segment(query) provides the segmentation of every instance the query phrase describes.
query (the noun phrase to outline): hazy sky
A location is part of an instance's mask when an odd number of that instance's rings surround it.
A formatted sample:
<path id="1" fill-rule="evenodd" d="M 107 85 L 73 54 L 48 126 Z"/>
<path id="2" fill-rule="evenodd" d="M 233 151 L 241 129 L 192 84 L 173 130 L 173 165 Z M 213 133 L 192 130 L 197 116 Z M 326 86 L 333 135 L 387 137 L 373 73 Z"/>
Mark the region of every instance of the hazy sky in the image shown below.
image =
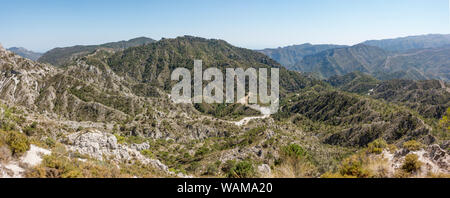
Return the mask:
<path id="1" fill-rule="evenodd" d="M 316 44 L 324 43 L 347 44 L 354 44 L 367 40 L 433 33 L 450 34 L 449 0 L 152 0 L 130 0 L 126 1 L 104 0 L 0 0 L 0 41 L 5 47 L 20 46 L 37 51 L 43 51 L 56 47 L 61 47 L 79 44 L 98 44 L 113 41 L 126 40 L 140 36 L 150 37 L 155 39 L 168 38 L 185 35 L 224 39 L 234 45 L 254 49 L 283 46 L 308 42 Z"/>

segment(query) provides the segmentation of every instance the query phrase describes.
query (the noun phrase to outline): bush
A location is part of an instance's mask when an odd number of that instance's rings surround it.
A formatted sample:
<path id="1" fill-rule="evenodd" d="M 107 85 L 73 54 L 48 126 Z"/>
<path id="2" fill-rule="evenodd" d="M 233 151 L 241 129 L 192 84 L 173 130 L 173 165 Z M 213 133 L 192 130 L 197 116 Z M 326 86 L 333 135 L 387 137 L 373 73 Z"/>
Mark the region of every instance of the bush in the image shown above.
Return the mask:
<path id="1" fill-rule="evenodd" d="M 53 139 L 49 137 L 49 139 L 48 137 L 45 141 L 45 143 L 48 147 L 52 148 L 56 146 L 56 141 Z"/>
<path id="2" fill-rule="evenodd" d="M 417 151 L 423 148 L 424 146 L 423 144 L 414 140 L 410 140 L 410 141 L 405 142 L 403 145 L 404 148 L 409 150 L 412 151 Z"/>
<path id="3" fill-rule="evenodd" d="M 251 178 L 256 176 L 256 172 L 253 165 L 250 161 L 242 161 L 238 163 L 233 167 L 232 167 L 228 174 L 228 178 Z"/>
<path id="4" fill-rule="evenodd" d="M 405 160 L 401 168 L 403 170 L 409 173 L 415 172 L 416 171 L 420 169 L 422 164 L 418 159 L 418 156 L 415 154 L 408 154 L 405 158 Z"/>
<path id="5" fill-rule="evenodd" d="M 301 158 L 302 156 L 306 156 L 306 151 L 300 146 L 296 144 L 292 144 L 283 148 L 284 155 L 287 157 Z"/>
<path id="6" fill-rule="evenodd" d="M 339 170 L 340 174 L 347 177 L 350 176 L 351 176 L 359 178 L 365 178 L 370 177 L 370 175 L 369 171 L 368 171 L 363 168 L 363 164 L 362 160 L 357 156 L 355 155 L 345 159 L 342 164 Z"/>
<path id="7" fill-rule="evenodd" d="M 384 151 L 382 150 L 388 146 L 387 142 L 383 139 L 380 138 L 368 144 L 368 151 L 369 153 L 380 154 Z"/>
<path id="8" fill-rule="evenodd" d="M 310 159 L 306 151 L 300 146 L 296 144 L 292 144 L 281 149 L 281 158 L 274 163 L 277 165 L 274 172 L 276 177 L 287 178 L 298 178 L 313 177 L 317 176 L 317 169 L 310 161 Z"/>
<path id="9" fill-rule="evenodd" d="M 211 151 L 206 147 L 204 146 L 202 147 L 201 147 L 196 151 L 195 156 L 196 157 L 200 157 L 205 155 Z"/>
<path id="10" fill-rule="evenodd" d="M 18 132 L 9 132 L 7 136 L 6 142 L 14 155 L 21 155 L 25 152 L 30 149 L 30 143 L 26 135 L 23 134 Z"/>
<path id="11" fill-rule="evenodd" d="M 439 124 L 444 130 L 450 131 L 450 118 L 449 120 L 450 114 L 450 107 L 449 107 L 446 112 L 446 113 L 440 121 Z"/>
<path id="12" fill-rule="evenodd" d="M 33 122 L 30 126 L 24 128 L 23 131 L 26 135 L 31 136 L 35 135 L 37 128 L 37 124 L 38 124 L 37 122 Z"/>
<path id="13" fill-rule="evenodd" d="M 393 144 L 389 144 L 387 147 L 387 148 L 390 153 L 394 153 L 398 150 L 397 146 Z"/>
<path id="14" fill-rule="evenodd" d="M 154 159 L 155 157 L 153 153 L 152 152 L 152 151 L 145 149 L 147 150 L 143 150 L 142 149 L 141 154 L 148 158 Z"/>
<path id="15" fill-rule="evenodd" d="M 115 138 L 116 137 L 118 145 L 119 144 L 124 144 L 126 140 L 126 138 L 118 134 L 114 134 Z"/>

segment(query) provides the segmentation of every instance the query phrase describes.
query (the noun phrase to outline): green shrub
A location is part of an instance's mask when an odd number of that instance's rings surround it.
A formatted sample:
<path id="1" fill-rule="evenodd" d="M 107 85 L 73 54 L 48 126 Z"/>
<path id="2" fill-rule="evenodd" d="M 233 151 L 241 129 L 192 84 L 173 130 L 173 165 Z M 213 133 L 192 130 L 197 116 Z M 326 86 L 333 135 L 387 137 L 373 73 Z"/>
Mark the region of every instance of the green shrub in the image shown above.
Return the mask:
<path id="1" fill-rule="evenodd" d="M 450 114 L 450 107 L 449 107 L 446 112 L 446 113 L 440 121 L 439 124 L 444 130 L 450 131 L 450 118 L 449 120 Z"/>
<path id="2" fill-rule="evenodd" d="M 232 167 L 227 176 L 229 177 L 227 178 L 251 178 L 256 176 L 256 172 L 253 165 L 250 161 L 242 161 L 238 163 L 233 167 Z"/>
<path id="3" fill-rule="evenodd" d="M 409 173 L 415 172 L 416 171 L 420 169 L 422 164 L 418 159 L 418 156 L 415 154 L 408 154 L 405 158 L 405 160 L 401 168 L 403 170 Z"/>
<path id="4" fill-rule="evenodd" d="M 26 135 L 23 134 L 18 132 L 9 132 L 6 139 L 6 142 L 10 148 L 14 155 L 21 155 L 25 152 L 30 149 L 30 143 Z"/>
<path id="5" fill-rule="evenodd" d="M 55 147 L 56 143 L 57 142 L 53 139 L 49 137 L 49 138 L 46 139 L 45 142 L 46 145 L 51 148 Z"/>
<path id="6" fill-rule="evenodd" d="M 141 153 L 143 155 L 147 157 L 147 158 L 151 158 L 151 159 L 155 158 L 154 153 L 153 155 L 152 151 L 145 149 L 147 150 L 142 150 Z"/>
<path id="7" fill-rule="evenodd" d="M 387 142 L 383 139 L 380 138 L 368 144 L 368 151 L 369 153 L 380 154 L 384 151 L 382 150 L 388 146 Z"/>
<path id="8" fill-rule="evenodd" d="M 126 138 L 118 134 L 114 134 L 115 138 L 116 136 L 117 142 L 117 143 L 122 144 L 124 144 L 126 140 Z"/>
<path id="9" fill-rule="evenodd" d="M 417 151 L 423 148 L 424 146 L 423 144 L 414 140 L 409 140 L 411 141 L 408 141 L 404 143 L 403 142 L 403 147 L 411 151 Z"/>
<path id="10" fill-rule="evenodd" d="M 195 155 L 196 157 L 200 157 L 204 155 L 205 155 L 211 151 L 206 147 L 204 146 L 202 147 L 201 147 L 196 151 Z"/>
<path id="11" fill-rule="evenodd" d="M 285 156 L 288 157 L 300 158 L 306 156 L 306 151 L 300 146 L 296 144 L 291 144 L 291 145 L 284 147 L 283 150 Z"/>

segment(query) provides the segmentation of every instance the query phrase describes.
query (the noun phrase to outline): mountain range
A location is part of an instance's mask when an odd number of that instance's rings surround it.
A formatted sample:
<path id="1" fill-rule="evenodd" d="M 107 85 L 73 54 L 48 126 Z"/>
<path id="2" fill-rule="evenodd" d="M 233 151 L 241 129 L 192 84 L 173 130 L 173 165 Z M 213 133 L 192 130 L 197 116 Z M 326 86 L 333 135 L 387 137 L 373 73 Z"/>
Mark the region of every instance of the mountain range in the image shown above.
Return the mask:
<path id="1" fill-rule="evenodd" d="M 257 50 L 260 52 L 270 57 L 278 62 L 282 65 L 289 69 L 291 69 L 298 63 L 306 56 L 311 55 L 327 50 L 337 48 L 342 48 L 347 46 L 339 45 L 313 45 L 309 43 L 299 45 L 294 45 L 286 47 L 281 48 L 271 49 Z"/>
<path id="2" fill-rule="evenodd" d="M 375 46 L 391 52 L 406 52 L 412 50 L 431 48 L 437 48 L 446 46 L 450 46 L 450 34 L 445 35 L 439 34 L 429 34 L 427 35 L 415 36 L 411 36 L 392 39 L 376 40 L 369 40 L 362 43 L 371 46 Z"/>
<path id="3" fill-rule="evenodd" d="M 386 60 L 391 56 L 389 65 L 404 69 L 395 62 L 403 61 L 403 56 L 393 57 L 393 53 L 377 47 L 362 44 L 350 47 L 340 46 L 331 49 L 317 48 L 317 54 L 305 55 L 300 62 L 310 63 L 303 68 L 321 68 L 329 79 L 323 80 L 304 73 L 288 70 L 275 60 L 257 51 L 236 47 L 223 40 L 184 36 L 156 41 L 146 39 L 130 44 L 123 42 L 92 46 L 81 46 L 50 50 L 38 62 L 26 59 L 0 47 L 0 144 L 0 176 L 19 177 L 227 177 L 235 178 L 254 177 L 447 177 L 450 162 L 448 126 L 450 85 L 442 80 L 380 80 L 369 72 L 386 65 Z M 192 71 L 195 59 L 202 59 L 204 68 L 215 67 L 223 69 L 230 67 L 280 68 L 280 111 L 270 116 L 246 104 L 176 104 L 171 101 L 169 93 L 174 83 L 169 76 L 176 68 L 183 67 Z M 410 57 L 415 57 L 419 64 L 438 62 L 446 58 L 445 47 L 408 51 Z M 412 171 L 401 168 L 408 154 L 421 156 L 420 160 L 425 163 L 419 171 Z M 30 163 L 25 156 L 34 155 L 39 151 L 46 154 L 41 161 Z M 56 65 L 41 60 L 51 56 Z M 429 69 L 442 68 L 437 63 Z M 425 60 L 416 57 L 432 57 Z"/>
<path id="4" fill-rule="evenodd" d="M 304 48 L 297 48 L 295 53 L 290 53 L 289 60 L 295 60 L 298 62 L 287 62 L 279 54 L 293 49 L 292 47 L 280 48 L 276 50 L 277 53 L 270 51 L 261 51 L 275 60 L 286 64 L 286 67 L 292 70 L 310 73 L 314 73 L 321 78 L 329 78 L 335 75 L 344 75 L 356 71 L 358 71 L 370 74 L 381 80 L 398 79 L 410 79 L 414 80 L 437 79 L 443 80 L 448 82 L 450 73 L 450 55 L 449 51 L 450 35 L 426 35 L 422 36 L 418 36 L 374 41 L 367 41 L 354 46 L 340 46 L 328 45 L 331 49 L 322 50 L 315 53 L 304 56 Z"/>

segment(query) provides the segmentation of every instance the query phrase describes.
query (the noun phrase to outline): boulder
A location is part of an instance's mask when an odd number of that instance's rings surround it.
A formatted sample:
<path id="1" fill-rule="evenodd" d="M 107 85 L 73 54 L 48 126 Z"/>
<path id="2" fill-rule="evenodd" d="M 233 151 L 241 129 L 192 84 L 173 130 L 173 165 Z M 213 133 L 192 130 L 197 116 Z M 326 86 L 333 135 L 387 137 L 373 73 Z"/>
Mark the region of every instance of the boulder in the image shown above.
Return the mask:
<path id="1" fill-rule="evenodd" d="M 257 167 L 258 169 L 259 174 L 263 177 L 269 177 L 273 174 L 272 173 L 270 166 L 266 164 L 263 164 Z"/>

